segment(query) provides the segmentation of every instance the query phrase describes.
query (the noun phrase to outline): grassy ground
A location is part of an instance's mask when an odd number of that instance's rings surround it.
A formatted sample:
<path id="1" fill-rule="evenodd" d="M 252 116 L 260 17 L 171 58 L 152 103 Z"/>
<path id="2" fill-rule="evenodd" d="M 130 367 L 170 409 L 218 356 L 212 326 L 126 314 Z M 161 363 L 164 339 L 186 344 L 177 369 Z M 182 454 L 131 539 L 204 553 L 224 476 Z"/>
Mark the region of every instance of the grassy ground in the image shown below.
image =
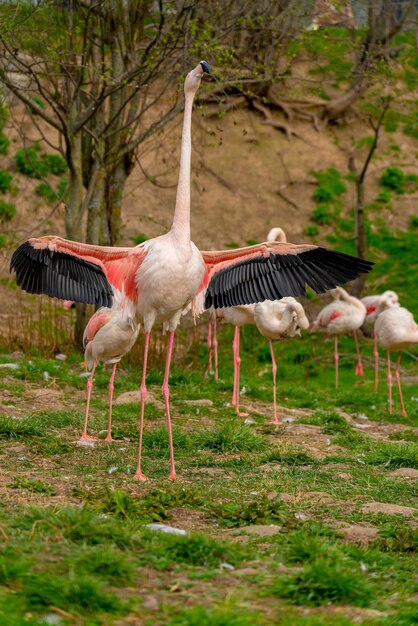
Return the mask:
<path id="1" fill-rule="evenodd" d="M 250 328 L 243 333 L 242 404 L 250 419 L 235 416 L 229 404 L 232 382 L 230 345 L 233 329 L 221 330 L 221 367 L 219 384 L 205 371 L 206 347 L 198 346 L 173 373 L 171 384 L 178 482 L 169 484 L 167 444 L 160 390 L 162 371 L 157 368 L 150 373 L 151 404 L 147 405 L 143 470 L 151 479 L 145 484 L 134 481 L 139 403 L 116 402 L 114 412 L 116 444 L 99 441 L 93 449 L 77 446 L 84 409 L 85 381 L 79 355 L 71 355 L 65 362 L 37 357 L 17 360 L 18 369 L 0 368 L 4 390 L 1 420 L 0 611 L 2 626 L 61 624 L 177 626 L 344 626 L 350 624 L 404 626 L 418 623 L 416 607 L 416 517 L 416 475 L 418 468 L 418 401 L 416 360 L 407 356 L 403 363 L 408 419 L 401 418 L 395 392 L 395 415 L 388 417 L 384 373 L 378 395 L 373 394 L 370 365 L 364 380 L 355 379 L 352 341 L 342 340 L 341 389 L 333 390 L 332 342 L 316 335 L 277 344 L 280 415 L 286 420 L 279 428 L 269 424 L 272 415 L 269 347 Z M 106 423 L 108 374 L 100 370 L 95 380 L 91 431 L 103 439 Z M 116 397 L 138 388 L 139 372 L 133 367 L 122 369 L 116 380 Z M 187 530 L 187 536 L 167 535 L 147 529 L 146 523 L 159 522 Z M 366 364 L 371 365 L 371 342 L 362 344 Z M 191 359 L 198 364 L 194 370 L 186 367 Z M 0 363 L 11 363 L 11 356 L 2 356 Z"/>

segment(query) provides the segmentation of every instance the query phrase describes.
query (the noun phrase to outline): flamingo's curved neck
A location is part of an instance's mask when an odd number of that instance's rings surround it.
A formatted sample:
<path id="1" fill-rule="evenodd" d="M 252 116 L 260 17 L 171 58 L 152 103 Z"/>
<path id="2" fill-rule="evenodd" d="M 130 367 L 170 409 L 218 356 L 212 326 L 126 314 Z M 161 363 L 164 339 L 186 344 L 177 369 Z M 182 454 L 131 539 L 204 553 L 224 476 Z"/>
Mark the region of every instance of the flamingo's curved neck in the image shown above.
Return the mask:
<path id="1" fill-rule="evenodd" d="M 185 97 L 185 103 L 181 145 L 180 164 L 175 210 L 171 230 L 175 235 L 179 242 L 187 244 L 190 240 L 190 181 L 191 159 L 191 129 L 192 109 L 194 97 L 194 93 L 187 93 Z"/>

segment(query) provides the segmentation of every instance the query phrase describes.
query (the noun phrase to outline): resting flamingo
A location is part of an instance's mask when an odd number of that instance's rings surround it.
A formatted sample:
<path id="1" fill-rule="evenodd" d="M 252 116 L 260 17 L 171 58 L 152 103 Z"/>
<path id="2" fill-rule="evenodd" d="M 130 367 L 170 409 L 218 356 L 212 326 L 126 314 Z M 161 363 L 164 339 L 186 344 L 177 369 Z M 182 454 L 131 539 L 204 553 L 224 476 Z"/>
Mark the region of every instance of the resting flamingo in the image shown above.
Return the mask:
<path id="1" fill-rule="evenodd" d="M 85 349 L 85 360 L 87 368 L 91 370 L 91 374 L 87 382 L 87 396 L 86 411 L 83 432 L 80 438 L 81 442 L 95 439 L 87 434 L 91 394 L 96 367 L 99 362 L 113 365 L 109 383 L 109 410 L 107 435 L 104 441 L 113 442 L 111 431 L 114 382 L 117 365 L 123 356 L 129 352 L 137 339 L 140 327 L 133 317 L 124 309 L 123 306 L 116 306 L 112 308 L 102 307 L 91 317 L 84 331 L 83 342 Z"/>
<path id="2" fill-rule="evenodd" d="M 362 298 L 361 301 L 366 307 L 366 315 L 365 320 L 361 328 L 363 334 L 368 337 L 372 337 L 374 334 L 374 326 L 378 313 L 377 308 L 382 303 L 382 299 L 384 299 L 386 308 L 390 308 L 392 306 L 399 306 L 399 298 L 397 293 L 390 290 L 388 290 L 379 295 L 370 295 Z M 380 309 L 381 312 L 384 309 Z"/>
<path id="3" fill-rule="evenodd" d="M 145 336 L 141 390 L 141 408 L 139 432 L 138 462 L 135 479 L 146 480 L 141 467 L 142 439 L 146 391 L 146 377 L 150 335 L 154 324 L 167 322 L 169 331 L 166 363 L 162 389 L 165 403 L 170 455 L 170 480 L 176 479 L 172 438 L 168 382 L 175 330 L 185 308 L 197 295 L 200 290 L 205 289 L 205 308 L 232 306 L 288 296 L 306 296 L 306 284 L 319 294 L 371 270 L 373 263 L 310 244 L 299 245 L 271 242 L 230 250 L 200 252 L 190 238 L 190 184 L 192 104 L 203 75 L 211 70 L 204 60 L 187 75 L 184 86 L 185 102 L 180 159 L 180 168 L 173 222 L 168 233 L 146 241 L 135 247 L 105 247 L 70 241 L 56 236 L 33 238 L 22 244 L 12 255 L 11 269 L 16 271 L 17 284 L 28 292 L 99 305 L 111 306 L 114 290 L 120 291 L 138 321 L 144 325 Z"/>
<path id="4" fill-rule="evenodd" d="M 393 411 L 392 394 L 392 379 L 390 351 L 398 351 L 398 355 L 395 368 L 395 375 L 399 393 L 401 406 L 402 416 L 407 417 L 403 399 L 399 371 L 401 356 L 401 351 L 410 346 L 418 343 L 418 325 L 414 320 L 412 313 L 405 308 L 401 307 L 391 307 L 378 315 L 375 326 L 375 333 L 378 342 L 383 348 L 387 350 L 387 354 L 389 405 L 389 412 L 391 415 Z"/>
<path id="5" fill-rule="evenodd" d="M 236 345 L 239 344 L 239 328 L 246 324 L 254 324 L 253 313 L 253 309 L 246 312 L 241 306 L 235 314 L 233 310 L 226 312 L 226 309 L 212 309 L 209 313 L 208 333 L 207 340 L 208 350 L 209 372 L 214 371 L 214 379 L 218 382 L 218 352 L 217 329 L 217 318 L 222 318 L 227 322 L 235 325 L 236 329 L 233 346 L 234 358 L 234 382 L 236 377 L 236 372 L 237 362 L 240 363 L 238 346 L 238 354 L 236 357 Z M 287 243 L 287 237 L 285 231 L 279 227 L 274 227 L 268 232 L 266 242 L 272 242 L 277 241 L 281 243 Z M 234 383 L 233 399 L 232 402 L 235 407 L 235 399 L 236 392 Z M 215 367 L 213 371 L 213 354 Z"/>
<path id="6" fill-rule="evenodd" d="M 364 321 L 366 313 L 366 307 L 360 300 L 350 295 L 342 287 L 338 287 L 330 293 L 334 297 L 334 301 L 323 308 L 311 326 L 311 330 L 321 330 L 334 337 L 335 384 L 335 388 L 338 388 L 339 380 L 338 371 L 339 367 L 338 339 L 339 335 L 344 335 L 349 333 L 353 334 L 356 349 L 357 363 L 355 373 L 357 375 L 363 376 L 364 374 L 356 331 L 361 327 Z"/>

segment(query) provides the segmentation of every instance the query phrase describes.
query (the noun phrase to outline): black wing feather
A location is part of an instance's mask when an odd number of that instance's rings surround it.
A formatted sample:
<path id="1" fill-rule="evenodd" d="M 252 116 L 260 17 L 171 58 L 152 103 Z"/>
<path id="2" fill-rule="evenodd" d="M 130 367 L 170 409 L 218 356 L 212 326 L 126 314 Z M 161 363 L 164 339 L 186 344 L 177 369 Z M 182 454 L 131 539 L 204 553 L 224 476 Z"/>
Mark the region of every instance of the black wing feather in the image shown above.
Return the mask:
<path id="1" fill-rule="evenodd" d="M 306 285 L 318 293 L 322 293 L 339 285 L 344 284 L 371 270 L 374 263 L 349 255 L 319 247 L 297 254 L 271 254 L 267 257 L 253 257 L 222 269 L 214 274 L 208 284 L 205 300 L 205 308 L 249 304 L 268 299 L 278 299 L 288 296 L 298 297 L 306 295 Z"/>
<path id="2" fill-rule="evenodd" d="M 28 240 L 14 252 L 11 260 L 10 271 L 15 270 L 17 284 L 27 292 L 37 294 L 45 294 L 52 297 L 101 306 L 112 307 L 113 291 L 101 267 L 82 258 L 61 252 L 53 251 L 46 248 L 34 249 Z"/>

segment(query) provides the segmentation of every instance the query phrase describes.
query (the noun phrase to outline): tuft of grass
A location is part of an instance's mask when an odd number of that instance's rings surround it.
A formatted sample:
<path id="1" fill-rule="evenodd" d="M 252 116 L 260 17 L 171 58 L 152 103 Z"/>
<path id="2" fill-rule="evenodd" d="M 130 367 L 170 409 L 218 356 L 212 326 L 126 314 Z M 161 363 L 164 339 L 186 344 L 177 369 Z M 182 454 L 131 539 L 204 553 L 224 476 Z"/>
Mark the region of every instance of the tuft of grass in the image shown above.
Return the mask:
<path id="1" fill-rule="evenodd" d="M 26 479 L 22 477 L 18 477 L 8 487 L 15 489 L 24 489 L 27 491 L 35 493 L 39 493 L 52 496 L 56 494 L 56 490 L 52 486 L 47 484 L 40 480 Z"/>
<path id="2" fill-rule="evenodd" d="M 418 434 L 415 430 L 409 429 L 408 429 L 401 431 L 392 433 L 389 435 L 389 439 L 398 441 L 400 440 L 418 443 Z"/>
<path id="3" fill-rule="evenodd" d="M 223 453 L 250 452 L 262 450 L 267 445 L 263 437 L 255 433 L 251 427 L 247 425 L 238 423 L 237 421 L 230 420 L 225 422 L 221 425 L 202 433 L 198 438 L 200 445 L 203 449 L 209 449 L 214 451 Z"/>
<path id="4" fill-rule="evenodd" d="M 259 460 L 260 464 L 276 462 L 292 466 L 316 464 L 317 462 L 314 458 L 303 450 L 303 449 L 291 446 L 284 447 L 277 447 L 270 450 L 261 456 Z"/>
<path id="5" fill-rule="evenodd" d="M 32 418 L 28 418 L 21 420 L 19 420 L 7 417 L 0 417 L 0 439 L 23 439 L 35 436 L 44 436 L 44 431 L 38 421 Z"/>
<path id="6" fill-rule="evenodd" d="M 257 626 L 261 623 L 259 616 L 251 611 L 247 611 L 239 606 L 233 609 L 228 607 L 224 608 L 192 607 L 184 610 L 165 624 L 168 626 Z"/>
<path id="7" fill-rule="evenodd" d="M 134 581 L 136 568 L 132 560 L 124 553 L 111 548 L 93 546 L 84 550 L 82 554 L 72 562 L 78 574 L 85 574 L 98 576 L 107 583 L 119 585 Z"/>
<path id="8" fill-rule="evenodd" d="M 22 592 L 29 608 L 37 610 L 53 606 L 68 612 L 86 614 L 107 613 L 118 614 L 127 611 L 127 604 L 121 600 L 113 592 L 105 591 L 101 582 L 91 576 L 83 575 L 64 577 L 42 572 L 32 572 L 24 579 Z"/>
<path id="9" fill-rule="evenodd" d="M 418 549 L 418 530 L 406 524 L 398 523 L 388 524 L 380 528 L 379 532 L 379 536 L 373 543 L 371 547 L 379 550 L 385 552 L 412 553 L 416 553 Z"/>
<path id="10" fill-rule="evenodd" d="M 350 604 L 363 607 L 368 606 L 373 596 L 372 587 L 365 575 L 360 572 L 357 565 L 350 566 L 340 561 L 330 561 L 325 558 L 319 558 L 304 566 L 303 570 L 291 576 L 277 578 L 271 589 L 274 596 L 287 599 L 298 605 L 315 606 L 325 605 L 329 603 L 342 604 Z"/>
<path id="11" fill-rule="evenodd" d="M 403 467 L 418 468 L 418 446 L 413 443 L 398 444 L 389 442 L 381 441 L 383 442 L 373 442 L 370 446 L 369 451 L 365 452 L 364 462 L 368 464 L 373 465 L 384 465 L 385 468 L 392 469 Z"/>
<path id="12" fill-rule="evenodd" d="M 139 555 L 141 562 L 145 565 L 151 565 L 159 569 L 167 569 L 176 564 L 184 564 L 209 568 L 218 567 L 223 561 L 234 565 L 238 564 L 244 557 L 244 549 L 234 542 L 214 539 L 206 535 L 195 533 L 181 536 L 146 530 L 141 537 L 141 545 L 142 549 Z"/>

